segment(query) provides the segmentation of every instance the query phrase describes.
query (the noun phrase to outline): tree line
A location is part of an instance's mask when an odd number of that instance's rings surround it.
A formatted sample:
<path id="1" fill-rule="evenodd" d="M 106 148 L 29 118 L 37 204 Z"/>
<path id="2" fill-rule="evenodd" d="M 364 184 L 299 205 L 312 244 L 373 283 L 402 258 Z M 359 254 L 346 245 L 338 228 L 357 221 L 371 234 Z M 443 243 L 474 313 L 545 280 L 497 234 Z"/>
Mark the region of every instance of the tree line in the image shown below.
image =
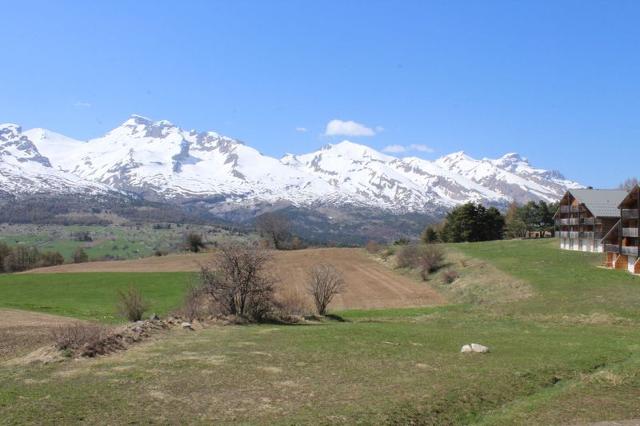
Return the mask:
<path id="1" fill-rule="evenodd" d="M 443 222 L 428 226 L 423 232 L 421 238 L 425 243 L 442 242 L 471 242 L 497 240 L 505 238 L 523 238 L 532 232 L 549 232 L 553 233 L 554 227 L 554 221 L 553 217 L 558 207 L 558 203 L 547 203 L 543 201 L 531 201 L 523 205 L 512 203 L 504 215 L 495 207 L 487 208 L 480 204 L 470 202 L 459 206 L 450 211 Z"/>
<path id="2" fill-rule="evenodd" d="M 65 263 L 65 259 L 63 255 L 56 251 L 49 251 L 41 252 L 37 247 L 18 245 L 12 247 L 0 241 L 0 273 L 5 273 L 20 272 L 35 268 L 60 265 Z M 72 255 L 72 259 L 74 263 L 81 263 L 89 261 L 88 256 L 82 248 L 78 248 Z"/>

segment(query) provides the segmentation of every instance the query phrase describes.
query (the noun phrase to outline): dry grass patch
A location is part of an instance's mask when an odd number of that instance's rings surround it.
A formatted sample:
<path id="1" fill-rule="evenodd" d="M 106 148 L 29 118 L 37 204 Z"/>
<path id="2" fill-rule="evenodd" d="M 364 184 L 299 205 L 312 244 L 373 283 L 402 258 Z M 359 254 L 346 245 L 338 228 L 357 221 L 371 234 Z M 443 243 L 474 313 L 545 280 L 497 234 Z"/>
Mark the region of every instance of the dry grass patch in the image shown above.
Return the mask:
<path id="1" fill-rule="evenodd" d="M 448 293 L 450 299 L 455 302 L 485 305 L 490 304 L 515 302 L 529 298 L 534 294 L 533 288 L 526 282 L 503 272 L 487 262 L 472 258 L 467 258 L 455 249 L 448 248 L 445 263 L 449 265 L 458 265 L 457 272 L 458 277 L 451 281 L 443 275 L 448 274 L 447 270 L 441 272 L 441 281 L 447 283 L 439 287 L 442 291 Z"/>

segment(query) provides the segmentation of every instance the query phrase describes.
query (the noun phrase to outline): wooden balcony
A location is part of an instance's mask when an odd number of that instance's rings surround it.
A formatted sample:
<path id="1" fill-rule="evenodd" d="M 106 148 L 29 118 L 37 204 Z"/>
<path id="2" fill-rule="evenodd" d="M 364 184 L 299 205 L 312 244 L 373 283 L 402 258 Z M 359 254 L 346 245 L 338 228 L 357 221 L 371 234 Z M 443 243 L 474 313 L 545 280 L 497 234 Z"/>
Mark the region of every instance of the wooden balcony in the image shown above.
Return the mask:
<path id="1" fill-rule="evenodd" d="M 623 246 L 621 247 L 620 248 L 620 253 L 624 255 L 638 256 L 639 251 L 637 246 Z"/>
<path id="2" fill-rule="evenodd" d="M 604 246 L 604 250 L 605 252 L 614 253 L 618 253 L 620 252 L 620 248 L 619 245 L 615 244 L 605 244 Z"/>
<path id="3" fill-rule="evenodd" d="M 621 213 L 622 217 L 622 219 L 639 219 L 640 217 L 640 210 L 636 209 L 622 209 Z"/>
<path id="4" fill-rule="evenodd" d="M 638 238 L 639 234 L 639 231 L 637 227 L 632 227 L 628 228 L 623 228 L 622 231 L 622 235 L 623 237 L 627 237 Z"/>

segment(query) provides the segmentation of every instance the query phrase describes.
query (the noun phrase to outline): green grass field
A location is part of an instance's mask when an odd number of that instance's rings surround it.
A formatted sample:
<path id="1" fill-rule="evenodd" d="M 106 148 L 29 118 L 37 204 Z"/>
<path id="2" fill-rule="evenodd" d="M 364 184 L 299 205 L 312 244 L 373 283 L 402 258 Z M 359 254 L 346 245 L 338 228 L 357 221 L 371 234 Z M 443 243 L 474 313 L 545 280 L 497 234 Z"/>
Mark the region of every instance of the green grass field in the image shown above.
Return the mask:
<path id="1" fill-rule="evenodd" d="M 110 323 L 125 321 L 116 315 L 117 292 L 132 286 L 140 290 L 151 307 L 148 311 L 160 314 L 165 314 L 179 306 L 182 301 L 185 289 L 193 274 L 178 272 L 173 273 L 85 273 L 0 275 L 0 307 L 30 310 Z"/>
<path id="2" fill-rule="evenodd" d="M 488 273 L 482 262 L 531 285 L 531 296 L 514 302 L 462 302 L 444 285 L 432 282 L 453 301 L 445 307 L 339 312 L 345 320 L 306 326 L 276 326 L 272 325 L 217 327 L 193 333 L 179 332 L 135 347 L 126 352 L 94 360 L 14 368 L 0 364 L 0 423 L 85 423 L 108 424 L 136 423 L 269 424 L 471 424 L 494 425 L 531 424 L 547 425 L 640 418 L 640 278 L 597 268 L 599 255 L 559 251 L 553 241 L 509 241 L 450 246 L 454 256 L 480 259 L 480 264 L 461 271 L 464 281 Z M 101 319 L 112 303 L 100 308 L 98 298 L 61 292 L 47 294 L 47 305 L 69 308 L 81 304 L 84 318 L 105 309 L 94 317 Z M 15 304 L 39 301 L 37 287 L 44 285 L 16 275 L 0 280 L 0 299 L 11 285 Z M 180 298 L 173 292 L 180 279 L 157 276 L 148 279 L 148 290 L 167 296 L 166 307 Z M 489 345 L 492 351 L 485 355 L 460 355 L 460 345 L 473 342 Z M 96 288 L 110 288 L 109 280 L 86 275 L 83 284 L 97 294 Z M 31 293 L 19 292 L 20 286 L 33 289 Z M 64 303 L 52 299 L 68 294 Z"/>
<path id="3" fill-rule="evenodd" d="M 171 229 L 154 229 L 151 224 L 139 225 L 121 225 L 99 226 L 62 225 L 0 224 L 0 241 L 12 246 L 17 244 L 36 247 L 41 251 L 59 251 L 69 263 L 74 252 L 79 247 L 84 249 L 91 260 L 112 259 L 131 259 L 152 256 L 156 250 L 167 252 L 174 252 L 183 250 L 184 237 L 187 232 L 194 232 L 201 234 L 205 240 L 210 243 L 231 238 L 248 238 L 244 236 L 233 236 L 227 231 L 214 226 L 182 225 L 171 224 Z M 74 237 L 80 232 L 88 232 L 93 241 L 77 241 Z"/>

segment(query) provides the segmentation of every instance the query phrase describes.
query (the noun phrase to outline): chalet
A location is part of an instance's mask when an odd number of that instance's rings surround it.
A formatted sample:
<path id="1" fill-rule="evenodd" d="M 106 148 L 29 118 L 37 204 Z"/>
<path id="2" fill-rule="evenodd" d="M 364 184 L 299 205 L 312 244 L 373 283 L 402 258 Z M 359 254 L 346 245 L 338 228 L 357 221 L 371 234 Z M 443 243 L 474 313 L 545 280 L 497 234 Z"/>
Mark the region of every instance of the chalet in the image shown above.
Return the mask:
<path id="1" fill-rule="evenodd" d="M 602 238 L 618 223 L 620 213 L 618 207 L 628 192 L 621 190 L 579 189 L 572 189 L 567 191 L 560 202 L 560 206 L 554 217 L 560 243 L 561 249 L 595 252 L 603 252 Z"/>
<path id="2" fill-rule="evenodd" d="M 630 273 L 640 274 L 640 259 L 639 255 L 640 241 L 639 235 L 640 219 L 640 186 L 635 186 L 628 194 L 619 205 L 618 220 L 614 227 L 605 235 L 602 241 L 604 245 L 606 266 L 617 269 L 627 269 Z"/>

